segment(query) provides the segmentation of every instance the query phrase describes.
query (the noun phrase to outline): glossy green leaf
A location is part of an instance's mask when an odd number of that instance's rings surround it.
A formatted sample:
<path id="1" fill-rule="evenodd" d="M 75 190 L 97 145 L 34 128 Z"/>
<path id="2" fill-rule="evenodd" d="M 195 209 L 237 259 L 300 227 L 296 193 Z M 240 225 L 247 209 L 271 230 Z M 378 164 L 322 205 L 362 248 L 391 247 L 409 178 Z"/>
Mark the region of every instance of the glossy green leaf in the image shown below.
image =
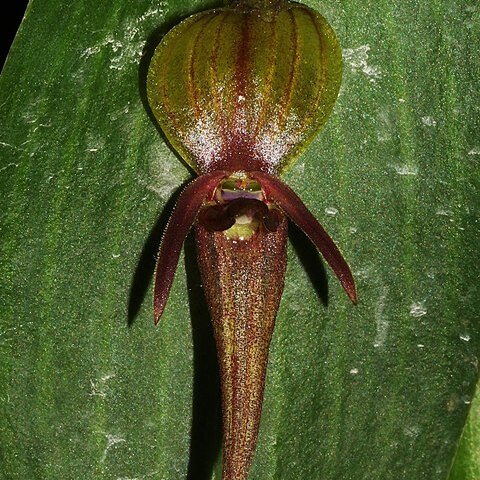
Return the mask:
<path id="1" fill-rule="evenodd" d="M 163 140 L 146 105 L 146 68 L 161 35 L 187 15 L 215 5 L 207 1 L 68 2 L 32 0 L 1 77 L 0 187 L 2 194 L 0 296 L 0 477 L 7 479 L 219 479 L 219 395 L 214 343 L 196 267 L 193 243 L 189 241 L 162 322 L 153 328 L 151 283 L 154 257 L 175 194 L 191 174 Z M 480 345 L 478 267 L 479 166 L 479 6 L 473 1 L 344 2 L 305 2 L 324 15 L 333 27 L 343 48 L 344 76 L 339 98 L 324 130 L 284 178 L 330 232 L 350 262 L 357 280 L 359 304 L 354 308 L 301 234 L 292 230 L 285 290 L 272 342 L 259 442 L 250 479 L 446 480 L 463 429 L 478 376 Z"/>

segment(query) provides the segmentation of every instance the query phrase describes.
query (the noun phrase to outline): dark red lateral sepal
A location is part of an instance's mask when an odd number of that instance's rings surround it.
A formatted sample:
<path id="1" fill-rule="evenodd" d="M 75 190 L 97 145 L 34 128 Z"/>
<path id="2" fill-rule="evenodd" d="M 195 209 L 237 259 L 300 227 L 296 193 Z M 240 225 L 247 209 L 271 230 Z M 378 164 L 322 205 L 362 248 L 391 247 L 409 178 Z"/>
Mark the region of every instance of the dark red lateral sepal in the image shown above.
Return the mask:
<path id="1" fill-rule="evenodd" d="M 262 172 L 252 172 L 248 175 L 259 182 L 267 200 L 271 201 L 281 208 L 284 212 L 309 238 L 321 253 L 336 275 L 345 291 L 353 303 L 357 304 L 357 296 L 355 282 L 352 273 L 348 264 L 334 242 L 322 226 L 290 187 L 277 178 Z"/>
<path id="2" fill-rule="evenodd" d="M 228 177 L 229 173 L 222 171 L 217 171 L 201 176 L 192 181 L 183 191 L 177 201 L 166 228 L 161 242 L 155 272 L 154 303 L 154 321 L 156 325 L 164 310 L 173 281 L 183 243 L 195 219 L 200 208 L 209 195 L 213 194 L 216 187 L 224 178 Z"/>

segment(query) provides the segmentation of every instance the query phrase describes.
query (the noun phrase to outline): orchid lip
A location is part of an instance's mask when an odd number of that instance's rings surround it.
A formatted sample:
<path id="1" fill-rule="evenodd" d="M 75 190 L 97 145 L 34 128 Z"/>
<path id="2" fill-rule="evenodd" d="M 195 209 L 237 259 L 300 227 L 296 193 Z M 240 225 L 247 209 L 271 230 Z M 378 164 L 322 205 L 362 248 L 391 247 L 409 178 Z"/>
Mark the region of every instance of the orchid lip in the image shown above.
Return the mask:
<path id="1" fill-rule="evenodd" d="M 209 231 L 224 231 L 230 236 L 243 237 L 243 235 L 237 235 L 234 230 L 229 233 L 229 229 L 236 229 L 246 228 L 252 234 L 262 225 L 270 232 L 275 231 L 279 222 L 278 216 L 275 207 L 269 208 L 266 203 L 254 198 L 249 198 L 241 196 L 227 202 L 209 205 L 203 208 L 199 213 L 198 218 L 198 222 Z"/>

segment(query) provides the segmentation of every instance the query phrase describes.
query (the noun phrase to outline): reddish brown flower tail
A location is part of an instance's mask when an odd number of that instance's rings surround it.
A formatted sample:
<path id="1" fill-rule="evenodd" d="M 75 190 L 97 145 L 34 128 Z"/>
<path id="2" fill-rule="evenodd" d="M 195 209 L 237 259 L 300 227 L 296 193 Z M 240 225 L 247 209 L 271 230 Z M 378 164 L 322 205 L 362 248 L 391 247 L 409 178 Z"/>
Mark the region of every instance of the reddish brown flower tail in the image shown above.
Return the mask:
<path id="1" fill-rule="evenodd" d="M 237 172 L 230 174 L 221 171 L 203 175 L 189 185 L 180 196 L 166 229 L 161 246 L 156 270 L 154 310 L 156 324 L 163 311 L 172 282 L 183 242 L 193 222 L 196 227 L 197 254 L 205 292 L 213 323 L 221 380 L 224 447 L 222 480 L 247 480 L 257 441 L 263 398 L 269 346 L 283 289 L 286 265 L 287 215 L 301 228 L 318 248 L 334 271 L 352 301 L 356 302 L 355 284 L 349 267 L 331 238 L 290 188 L 274 177 L 261 172 Z"/>
<path id="2" fill-rule="evenodd" d="M 274 231 L 269 231 L 270 220 L 268 214 L 253 235 L 247 239 L 231 238 L 223 232 L 214 231 L 202 224 L 202 216 L 196 224 L 198 260 L 205 291 L 213 322 L 221 379 L 224 443 L 222 480 L 246 480 L 256 446 L 261 412 L 269 346 L 283 289 L 286 261 L 287 219 L 276 208 Z M 258 211 L 263 212 L 259 205 Z"/>
<path id="3" fill-rule="evenodd" d="M 349 266 L 339 250 L 328 234 L 303 203 L 293 190 L 277 178 L 262 172 L 253 172 L 249 174 L 251 178 L 256 179 L 261 185 L 267 201 L 273 202 L 280 207 L 291 220 L 306 234 L 319 250 L 338 278 L 347 294 L 354 304 L 357 302 L 357 296 L 355 282 Z"/>
<path id="4" fill-rule="evenodd" d="M 205 199 L 214 192 L 216 187 L 221 180 L 229 175 L 225 172 L 217 171 L 212 173 L 200 176 L 190 183 L 180 195 L 163 236 L 158 256 L 155 272 L 154 305 L 154 320 L 156 325 L 164 310 L 171 287 L 184 240 L 190 229 L 201 206 Z"/>

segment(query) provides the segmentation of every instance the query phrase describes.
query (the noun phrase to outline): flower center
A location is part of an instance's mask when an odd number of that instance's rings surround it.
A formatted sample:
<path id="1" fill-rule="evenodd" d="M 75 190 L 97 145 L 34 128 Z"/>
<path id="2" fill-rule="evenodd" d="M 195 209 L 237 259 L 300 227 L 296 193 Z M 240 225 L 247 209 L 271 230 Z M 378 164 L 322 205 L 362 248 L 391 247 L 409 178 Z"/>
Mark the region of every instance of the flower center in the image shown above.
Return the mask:
<path id="1" fill-rule="evenodd" d="M 231 176 L 217 187 L 214 197 L 214 201 L 203 208 L 199 214 L 199 223 L 209 231 L 222 231 L 228 239 L 239 240 L 248 240 L 254 234 L 261 229 L 271 232 L 276 231 L 281 219 L 281 212 L 273 205 L 267 205 L 260 185 L 255 181 L 251 180 L 244 174 Z"/>

